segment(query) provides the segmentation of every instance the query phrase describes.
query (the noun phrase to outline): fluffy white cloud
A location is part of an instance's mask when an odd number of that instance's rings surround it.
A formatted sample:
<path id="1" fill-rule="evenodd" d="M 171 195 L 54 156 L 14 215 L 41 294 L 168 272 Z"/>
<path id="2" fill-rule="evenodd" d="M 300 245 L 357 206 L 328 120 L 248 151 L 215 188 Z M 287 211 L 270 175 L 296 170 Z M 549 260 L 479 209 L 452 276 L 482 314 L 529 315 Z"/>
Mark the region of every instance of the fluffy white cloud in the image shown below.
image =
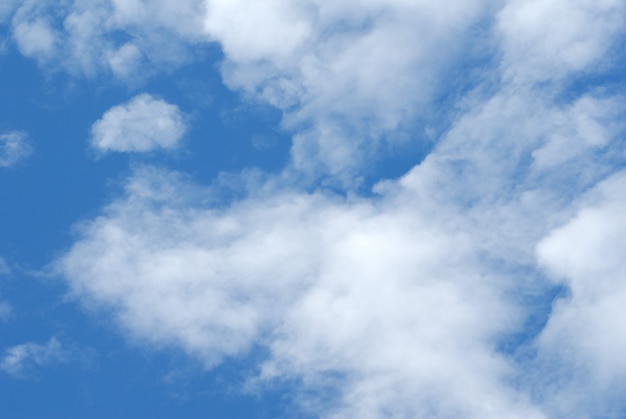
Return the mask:
<path id="1" fill-rule="evenodd" d="M 455 225 L 422 212 L 404 197 L 390 198 L 376 204 L 363 200 L 345 200 L 332 195 L 277 191 L 238 202 L 228 209 L 202 209 L 192 198 L 209 192 L 190 189 L 177 175 L 147 168 L 137 173 L 127 186 L 127 196 L 107 208 L 103 216 L 81 226 L 81 238 L 57 266 L 67 279 L 75 296 L 90 304 L 113 306 L 121 324 L 136 338 L 140 337 L 155 345 L 178 345 L 212 366 L 226 355 L 242 355 L 261 342 L 272 354 L 262 367 L 260 379 L 304 378 L 315 389 L 330 372 L 346 376 L 339 389 L 340 405 L 316 406 L 319 414 L 381 417 L 390 411 L 399 417 L 461 414 L 478 417 L 542 417 L 505 383 L 510 373 L 507 360 L 488 343 L 520 325 L 520 308 L 505 296 L 506 286 L 482 266 L 472 239 Z M 492 401 L 488 405 L 478 401 L 486 397 Z"/>
<path id="2" fill-rule="evenodd" d="M 504 45 L 504 56 L 503 63 L 505 76 L 517 82 L 542 82 L 561 79 L 574 71 L 590 70 L 602 60 L 608 50 L 613 46 L 617 36 L 624 33 L 624 22 L 626 7 L 623 1 L 615 0 L 594 1 L 590 0 L 562 0 L 547 2 L 539 0 L 513 0 L 508 2 L 498 15 L 498 27 L 501 32 Z"/>
<path id="3" fill-rule="evenodd" d="M 415 127 L 424 124 L 445 125 L 446 121 L 432 121 L 433 101 L 461 81 L 469 88 L 499 79 L 516 84 L 565 80 L 573 75 L 595 70 L 608 63 L 605 57 L 623 32 L 624 4 L 620 0 L 543 2 L 531 0 L 507 1 L 472 1 L 451 5 L 419 1 L 355 0 L 337 5 L 315 0 L 300 2 L 277 0 L 253 7 L 241 6 L 244 2 L 212 0 L 208 2 L 206 25 L 207 32 L 222 44 L 226 55 L 223 72 L 226 83 L 232 87 L 261 98 L 285 111 L 285 126 L 296 130 L 292 152 L 294 166 L 302 170 L 351 178 L 354 168 L 372 160 L 391 143 L 403 140 L 402 131 L 410 131 L 412 147 L 419 147 L 429 140 Z M 497 56 L 502 56 L 499 76 L 480 66 Z M 549 147 L 541 152 L 546 156 L 551 153 Z M 535 95 L 554 93 L 538 90 Z"/>
<path id="4" fill-rule="evenodd" d="M 180 175 L 150 168 L 141 169 L 128 182 L 126 195 L 107 208 L 101 217 L 83 224 L 76 244 L 56 267 L 69 282 L 75 295 L 85 303 L 114 308 L 123 327 L 154 345 L 177 345 L 212 366 L 227 356 L 246 354 L 253 345 L 266 345 L 271 355 L 260 367 L 259 380 L 299 378 L 312 390 L 329 386 L 329 374 L 339 374 L 336 404 L 316 404 L 317 413 L 330 417 L 429 417 L 434 415 L 481 417 L 542 417 L 541 407 L 534 406 L 529 394 L 508 384 L 523 375 L 512 358 L 496 350 L 496 343 L 509 335 L 522 332 L 525 318 L 534 314 L 522 305 L 523 296 L 551 287 L 539 278 L 516 274 L 514 270 L 533 268 L 535 245 L 554 224 L 567 220 L 572 200 L 601 176 L 602 159 L 583 152 L 589 147 L 604 149 L 619 148 L 619 127 L 606 122 L 623 99 L 585 96 L 571 103 L 559 104 L 505 89 L 484 102 L 467 104 L 467 110 L 428 158 L 400 180 L 377 185 L 377 199 L 343 198 L 320 191 L 310 194 L 285 187 L 285 179 L 257 180 L 254 175 L 241 179 L 249 197 L 222 209 L 210 207 L 216 191 L 192 186 Z M 559 137 L 572 143 L 560 146 L 563 154 L 549 159 L 533 157 Z M 570 195 L 561 191 L 564 174 L 570 180 Z M 585 121 L 570 126 L 564 120 Z"/>
<path id="5" fill-rule="evenodd" d="M 22 131 L 9 131 L 11 132 L 0 133 L 0 167 L 6 168 L 11 167 L 18 163 L 25 158 L 32 154 L 33 150 L 26 133 Z"/>
<path id="6" fill-rule="evenodd" d="M 0 370 L 15 377 L 22 377 L 35 367 L 43 367 L 65 361 L 66 352 L 61 343 L 55 338 L 51 338 L 46 344 L 39 344 L 30 342 L 18 345 L 5 349 L 4 355 L 0 360 Z"/>
<path id="7" fill-rule="evenodd" d="M 105 112 L 101 118 L 92 125 L 91 132 L 91 145 L 98 151 L 104 153 L 112 151 L 119 152 L 146 152 L 158 149 L 173 149 L 177 147 L 186 130 L 186 125 L 184 116 L 178 107 L 163 100 L 155 98 L 148 94 L 140 94 L 124 104 L 115 106 Z"/>
<path id="8" fill-rule="evenodd" d="M 44 65 L 65 69 L 73 74 L 92 75 L 107 71 L 128 80 L 188 61 L 190 48 L 217 40 L 226 54 L 222 70 L 227 85 L 275 105 L 285 112 L 284 126 L 294 131 L 293 166 L 313 174 L 330 174 L 348 184 L 362 166 L 395 143 L 410 141 L 411 147 L 421 147 L 428 139 L 420 130 L 425 123 L 445 126 L 447 121 L 433 120 L 433 114 L 439 116 L 430 106 L 451 88 L 469 88 L 498 77 L 481 67 L 501 55 L 502 79 L 518 83 L 560 81 L 577 72 L 594 70 L 622 32 L 625 8 L 620 0 L 593 2 L 587 0 L 544 2 L 533 0 L 474 0 L 452 5 L 436 5 L 426 1 L 382 0 L 353 0 L 336 4 L 321 0 L 275 0 L 259 3 L 219 0 L 148 1 L 87 0 L 50 4 L 28 0 L 19 5 L 5 6 L 5 14 L 12 14 L 13 37 L 23 53 L 39 60 Z M 121 41 L 109 35 L 113 33 L 124 33 Z"/>
<path id="9" fill-rule="evenodd" d="M 472 1 L 449 5 L 435 5 L 422 1 L 351 1 L 337 5 L 322 1 L 301 1 L 276 0 L 251 7 L 245 2 L 213 0 L 208 2 L 206 31 L 222 45 L 227 58 L 222 68 L 226 83 L 233 88 L 261 98 L 285 111 L 284 126 L 296 130 L 292 152 L 294 167 L 312 173 L 329 173 L 349 178 L 355 169 L 402 136 L 397 132 L 412 127 L 416 120 L 428 116 L 428 106 L 446 85 L 442 76 L 449 75 L 460 61 L 472 62 L 482 48 L 490 48 L 482 32 L 481 21 L 497 2 L 487 1 Z M 416 148 L 425 140 L 418 135 L 412 139 Z M 472 43 L 482 45 L 473 49 Z"/>

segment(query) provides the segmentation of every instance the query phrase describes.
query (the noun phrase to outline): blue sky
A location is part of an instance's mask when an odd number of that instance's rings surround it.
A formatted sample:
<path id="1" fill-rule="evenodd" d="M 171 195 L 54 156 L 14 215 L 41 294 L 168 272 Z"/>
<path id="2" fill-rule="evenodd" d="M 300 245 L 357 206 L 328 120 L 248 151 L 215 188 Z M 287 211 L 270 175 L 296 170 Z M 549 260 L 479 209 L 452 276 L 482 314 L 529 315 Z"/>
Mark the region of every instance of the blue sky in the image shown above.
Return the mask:
<path id="1" fill-rule="evenodd" d="M 445 5 L 423 0 L 263 0 L 68 0 L 64 1 L 10 0 L 0 4 L 0 400 L 6 417 L 365 418 L 625 418 L 626 316 L 626 209 L 624 57 L 626 5 L 616 0 L 475 0 Z"/>

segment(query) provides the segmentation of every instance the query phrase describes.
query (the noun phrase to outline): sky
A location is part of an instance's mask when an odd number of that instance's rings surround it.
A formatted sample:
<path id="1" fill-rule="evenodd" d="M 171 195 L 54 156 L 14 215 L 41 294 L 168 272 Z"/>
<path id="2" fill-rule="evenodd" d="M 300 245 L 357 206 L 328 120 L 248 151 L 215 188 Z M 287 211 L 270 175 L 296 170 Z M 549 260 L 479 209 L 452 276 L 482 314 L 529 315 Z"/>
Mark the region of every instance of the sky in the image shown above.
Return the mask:
<path id="1" fill-rule="evenodd" d="M 626 418 L 626 357 L 626 3 L 620 0 L 470 0 L 448 3 L 425 0 L 2 0 L 0 8 L 0 416 L 15 418 L 467 418 Z"/>

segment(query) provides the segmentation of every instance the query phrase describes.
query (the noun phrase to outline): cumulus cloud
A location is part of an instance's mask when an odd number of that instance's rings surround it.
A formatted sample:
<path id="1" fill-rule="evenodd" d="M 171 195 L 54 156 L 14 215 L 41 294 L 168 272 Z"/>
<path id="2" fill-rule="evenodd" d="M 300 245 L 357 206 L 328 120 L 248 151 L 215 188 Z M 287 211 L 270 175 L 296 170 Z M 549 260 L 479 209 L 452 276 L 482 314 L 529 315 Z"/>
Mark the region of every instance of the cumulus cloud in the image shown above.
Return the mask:
<path id="1" fill-rule="evenodd" d="M 550 135 L 566 135 L 586 145 L 586 125 L 564 126 L 560 120 L 566 116 L 594 120 L 607 112 L 587 112 L 587 102 L 606 111 L 621 100 L 584 97 L 571 104 L 555 105 L 505 91 L 478 106 L 473 106 L 460 118 L 432 154 L 403 178 L 377 185 L 378 198 L 343 198 L 324 191 L 309 193 L 286 187 L 281 179 L 255 180 L 254 176 L 242 179 L 248 197 L 222 209 L 210 206 L 216 190 L 193 186 L 179 174 L 151 168 L 141 169 L 128 181 L 126 195 L 107 208 L 100 217 L 81 225 L 77 242 L 56 267 L 68 281 L 75 296 L 89 305 L 114 308 L 120 322 L 130 334 L 157 346 L 178 346 L 212 366 L 227 356 L 241 356 L 260 343 L 268 348 L 270 355 L 259 367 L 258 380 L 298 378 L 313 390 L 335 385 L 339 400 L 317 404 L 317 414 L 330 417 L 416 417 L 453 416 L 482 417 L 543 417 L 531 393 L 510 385 L 524 375 L 514 359 L 496 348 L 508 336 L 524 332 L 524 320 L 534 314 L 521 303 L 552 284 L 524 273 L 534 265 L 534 247 L 548 229 L 567 219 L 573 199 L 601 174 L 580 170 L 568 172 L 567 165 L 590 166 L 587 153 L 572 153 L 551 164 L 529 164 L 535 151 L 550 143 Z M 604 148 L 618 147 L 617 134 L 608 132 L 602 142 Z M 569 173 L 571 196 L 562 194 L 562 173 Z M 340 376 L 339 384 L 328 379 L 330 373 Z"/>
<path id="2" fill-rule="evenodd" d="M 53 5 L 29 0 L 16 7 L 7 7 L 6 15 L 13 9 L 12 34 L 21 52 L 38 60 L 42 65 L 60 67 L 74 74 L 90 76 L 106 71 L 126 80 L 181 64 L 190 59 L 189 49 L 217 40 L 226 55 L 221 71 L 228 86 L 274 105 L 284 112 L 284 126 L 293 131 L 292 164 L 311 175 L 331 174 L 331 181 L 349 183 L 367 163 L 400 144 L 420 147 L 429 140 L 418 130 L 428 124 L 439 125 L 437 131 L 445 130 L 448 120 L 433 121 L 433 106 L 453 88 L 468 89 L 499 77 L 482 67 L 501 58 L 502 79 L 518 83 L 562 81 L 574 72 L 594 71 L 623 29 L 624 5 L 619 0 L 542 2 L 533 0 L 474 0 L 452 5 L 434 5 L 426 1 L 352 0 L 336 6 L 321 0 L 274 0 L 252 5 L 238 0 L 135 1 L 99 0 L 72 1 Z M 122 38 L 107 35 L 113 32 L 126 34 Z M 563 17 L 555 23 L 553 16 Z"/>
<path id="3" fill-rule="evenodd" d="M 27 157 L 32 154 L 33 150 L 26 133 L 22 131 L 9 131 L 11 132 L 0 133 L 0 167 L 7 168 L 15 165 Z"/>
<path id="4" fill-rule="evenodd" d="M 39 344 L 30 342 L 10 347 L 4 350 L 4 355 L 0 360 L 0 370 L 15 377 L 25 377 L 33 368 L 44 367 L 65 361 L 65 351 L 61 343 L 56 338 L 52 338 L 44 344 Z"/>
<path id="5" fill-rule="evenodd" d="M 155 98 L 148 94 L 140 94 L 124 104 L 115 106 L 105 112 L 101 118 L 92 125 L 91 132 L 91 144 L 93 148 L 102 153 L 111 152 L 146 152 L 161 149 L 173 149 L 177 147 L 186 130 L 186 125 L 184 116 L 178 107 L 163 100 Z"/>
<path id="6" fill-rule="evenodd" d="M 545 2 L 538 0 L 514 0 L 508 2 L 498 15 L 498 27 L 501 32 L 504 45 L 504 57 L 503 62 L 505 76 L 519 83 L 542 82 L 563 78 L 575 71 L 587 70 L 596 65 L 615 44 L 618 35 L 624 34 L 624 14 L 626 10 L 624 3 L 617 0 L 610 0 L 597 2 L 586 0 Z"/>
<path id="7" fill-rule="evenodd" d="M 241 187 L 232 203 L 219 201 L 220 181 L 211 187 L 194 186 L 184 175 L 159 168 L 140 168 L 127 180 L 126 191 L 95 218 L 79 224 L 75 244 L 55 262 L 56 272 L 67 280 L 74 296 L 86 305 L 107 308 L 130 335 L 154 345 L 179 347 L 212 367 L 230 356 L 244 356 L 260 345 L 267 352 L 251 382 L 294 379 L 308 398 L 304 404 L 320 417 L 431 417 L 520 418 L 609 416 L 624 409 L 622 392 L 625 331 L 614 322 L 623 316 L 623 199 L 624 175 L 618 174 L 623 156 L 625 98 L 618 92 L 598 88 L 564 93 L 567 80 L 605 70 L 607 52 L 620 37 L 621 2 L 474 1 L 441 6 L 425 1 L 355 1 L 339 4 L 277 0 L 249 6 L 249 2 L 209 0 L 202 15 L 203 29 L 185 33 L 181 25 L 149 13 L 142 2 L 113 2 L 118 22 L 159 22 L 186 39 L 203 40 L 198 32 L 220 42 L 226 56 L 221 70 L 227 85 L 284 110 L 283 126 L 294 131 L 291 164 L 276 177 L 252 172 L 231 176 Z M 170 122 L 170 140 L 157 140 L 147 103 L 159 103 L 160 114 L 181 115 L 175 107 L 142 94 L 127 104 L 112 108 L 92 127 L 92 145 L 104 151 L 137 151 L 177 145 L 185 126 Z M 414 144 L 423 141 L 420 124 L 434 120 L 436 141 L 430 154 L 402 177 L 378 183 L 369 197 L 360 196 L 350 188 L 364 162 L 372 162 L 380 145 L 410 137 Z M 120 46 L 119 68 L 131 68 L 144 50 Z M 299 184 L 302 175 L 347 186 L 340 195 L 314 183 Z M 552 302 L 557 287 L 565 287 L 570 295 Z M 553 25 L 554 16 L 568 17 Z M 578 397 L 591 382 L 593 389 Z"/>
<path id="8" fill-rule="evenodd" d="M 329 372 L 345 375 L 339 405 L 317 407 L 319 413 L 353 416 L 367 413 L 378 417 L 391 410 L 399 416 L 419 416 L 460 414 L 487 417 L 541 417 L 538 413 L 504 383 L 509 375 L 507 360 L 486 343 L 519 324 L 520 310 L 494 283 L 494 274 L 484 270 L 471 239 L 461 230 L 416 209 L 415 205 L 390 197 L 376 204 L 363 200 L 348 201 L 333 195 L 280 191 L 243 200 L 224 210 L 202 208 L 188 199 L 211 192 L 192 191 L 176 174 L 145 168 L 129 181 L 126 197 L 108 207 L 102 217 L 81 226 L 81 238 L 57 266 L 67 279 L 75 296 L 97 306 L 113 306 L 122 325 L 134 336 L 158 346 L 177 345 L 213 366 L 225 356 L 246 354 L 254 344 L 264 343 L 272 354 L 261 367 L 260 379 L 304 378 L 311 383 L 322 383 Z M 487 396 L 493 401 L 489 407 L 476 401 Z"/>
<path id="9" fill-rule="evenodd" d="M 489 49 L 490 45 L 481 34 L 480 22 L 496 2 L 474 1 L 437 7 L 426 2 L 380 1 L 353 1 L 337 5 L 319 1 L 272 1 L 250 7 L 243 2 L 213 0 L 209 2 L 205 24 L 207 33 L 222 44 L 226 57 L 222 70 L 225 81 L 230 86 L 267 101 L 285 112 L 285 126 L 296 130 L 292 152 L 293 164 L 299 169 L 311 173 L 329 173 L 340 177 L 351 176 L 352 172 L 398 138 L 397 132 L 427 116 L 428 105 L 432 103 L 445 85 L 440 84 L 461 60 L 471 62 L 481 49 Z M 412 147 L 419 147 L 424 138 L 412 138 Z M 248 27 L 256 27 L 254 33 L 247 31 Z M 471 43 L 481 44 L 475 49 L 470 47 Z"/>

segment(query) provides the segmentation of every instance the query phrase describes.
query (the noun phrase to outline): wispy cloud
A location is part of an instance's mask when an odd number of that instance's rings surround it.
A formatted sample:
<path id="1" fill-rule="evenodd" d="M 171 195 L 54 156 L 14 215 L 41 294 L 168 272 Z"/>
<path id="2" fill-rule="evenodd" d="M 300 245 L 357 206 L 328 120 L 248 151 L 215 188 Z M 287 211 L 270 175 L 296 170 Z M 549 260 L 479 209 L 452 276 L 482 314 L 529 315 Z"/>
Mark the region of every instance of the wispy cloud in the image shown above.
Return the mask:
<path id="1" fill-rule="evenodd" d="M 0 167 L 8 168 L 14 166 L 33 153 L 33 149 L 26 133 L 22 131 L 11 131 L 9 132 L 0 133 Z"/>
<path id="2" fill-rule="evenodd" d="M 12 312 L 12 308 L 9 302 L 0 300 L 0 321 L 6 319 L 10 316 Z M 0 256 L 0 278 L 11 273 L 10 269 L 4 258 Z"/>
<path id="3" fill-rule="evenodd" d="M 51 338 L 46 344 L 39 344 L 30 342 L 18 345 L 5 349 L 4 355 L 0 360 L 0 370 L 17 378 L 25 377 L 35 368 L 44 367 L 65 361 L 66 357 L 66 352 L 60 342 L 55 338 Z"/>

